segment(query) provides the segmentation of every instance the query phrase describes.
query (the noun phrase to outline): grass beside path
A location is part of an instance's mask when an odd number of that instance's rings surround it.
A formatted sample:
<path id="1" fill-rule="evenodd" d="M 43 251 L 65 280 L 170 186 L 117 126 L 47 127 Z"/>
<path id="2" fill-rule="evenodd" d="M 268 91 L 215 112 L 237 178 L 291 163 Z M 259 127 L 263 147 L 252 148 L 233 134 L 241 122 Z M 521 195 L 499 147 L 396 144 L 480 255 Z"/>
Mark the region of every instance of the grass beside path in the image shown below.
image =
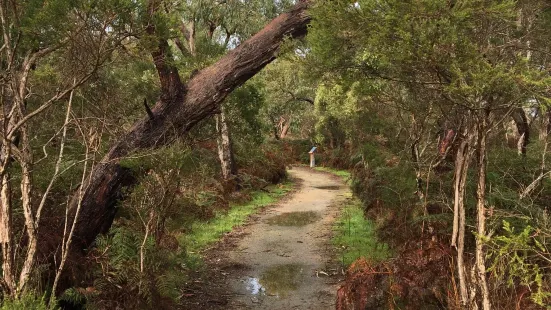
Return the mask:
<path id="1" fill-rule="evenodd" d="M 391 256 L 390 251 L 387 244 L 382 243 L 378 240 L 374 223 L 365 217 L 364 213 L 364 209 L 360 200 L 353 196 L 351 192 L 348 192 L 349 197 L 344 203 L 337 218 L 333 227 L 334 233 L 332 239 L 332 243 L 339 249 L 341 262 L 344 266 L 348 266 L 358 258 L 363 257 L 372 261 L 381 261 L 387 259 Z M 347 171 L 324 167 L 316 167 L 315 170 L 328 172 L 341 177 L 345 183 L 350 184 L 351 180 L 351 174 Z"/>
<path id="2" fill-rule="evenodd" d="M 361 203 L 358 199 L 354 197 L 346 201 L 333 227 L 334 231 L 332 242 L 336 246 L 341 250 L 340 257 L 341 261 L 344 266 L 348 266 L 358 258 L 363 257 L 372 261 L 381 261 L 390 258 L 390 252 L 387 244 L 380 242 L 377 237 L 374 223 L 365 217 L 363 208 Z"/>
<path id="3" fill-rule="evenodd" d="M 179 244 L 185 248 L 188 255 L 186 264 L 188 268 L 195 269 L 202 265 L 202 259 L 200 252 L 221 239 L 225 233 L 229 232 L 235 227 L 243 224 L 247 221 L 248 217 L 267 205 L 273 204 L 287 193 L 293 189 L 294 185 L 292 182 L 288 181 L 284 183 L 272 186 L 266 188 L 268 192 L 262 191 L 254 192 L 250 201 L 243 204 L 234 204 L 230 203 L 230 209 L 226 212 L 218 212 L 215 217 L 206 222 L 197 222 L 193 224 L 190 233 L 184 235 L 179 238 Z"/>
<path id="4" fill-rule="evenodd" d="M 348 184 L 351 178 L 351 173 L 348 171 L 344 170 L 340 170 L 327 167 L 315 167 L 314 169 L 318 171 L 327 172 L 331 173 L 338 176 L 342 178 L 344 182 Z"/>

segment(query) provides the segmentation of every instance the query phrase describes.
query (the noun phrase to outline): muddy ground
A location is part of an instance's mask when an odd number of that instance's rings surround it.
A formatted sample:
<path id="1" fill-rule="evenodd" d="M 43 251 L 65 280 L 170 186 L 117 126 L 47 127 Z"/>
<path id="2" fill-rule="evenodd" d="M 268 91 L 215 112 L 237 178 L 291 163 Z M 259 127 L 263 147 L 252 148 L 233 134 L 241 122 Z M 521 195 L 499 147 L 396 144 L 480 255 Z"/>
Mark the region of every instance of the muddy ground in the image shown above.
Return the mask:
<path id="1" fill-rule="evenodd" d="M 279 204 L 265 208 L 259 214 L 252 216 L 248 224 L 238 228 L 226 235 L 222 241 L 205 253 L 205 268 L 190 279 L 189 286 L 183 291 L 183 309 L 334 309 L 337 287 L 342 275 L 341 266 L 335 259 L 334 247 L 330 243 L 333 223 L 339 211 L 338 206 L 350 195 L 347 187 L 340 178 L 304 167 L 296 167 L 289 171 L 289 175 L 298 182 L 297 189 Z"/>

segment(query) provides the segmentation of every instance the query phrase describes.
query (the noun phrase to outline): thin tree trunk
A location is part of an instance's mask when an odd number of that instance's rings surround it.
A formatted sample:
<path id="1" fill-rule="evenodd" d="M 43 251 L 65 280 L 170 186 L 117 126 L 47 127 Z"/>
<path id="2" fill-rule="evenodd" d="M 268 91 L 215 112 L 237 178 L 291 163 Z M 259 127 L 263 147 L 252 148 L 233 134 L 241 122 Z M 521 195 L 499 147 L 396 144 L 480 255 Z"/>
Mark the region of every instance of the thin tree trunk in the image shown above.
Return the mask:
<path id="1" fill-rule="evenodd" d="M 526 151 L 527 141 L 525 133 L 522 133 L 518 139 L 517 146 L 517 151 L 518 155 L 524 156 L 526 155 Z"/>
<path id="2" fill-rule="evenodd" d="M 145 266 L 145 248 L 149 234 L 151 230 L 151 223 L 153 220 L 155 216 L 155 215 L 153 208 L 150 212 L 149 217 L 149 221 L 148 219 L 147 223 L 142 220 L 142 221 L 144 225 L 145 233 L 140 248 L 140 272 L 144 274 Z"/>
<path id="3" fill-rule="evenodd" d="M 272 123 L 272 132 L 275 139 L 277 140 L 281 139 L 279 137 L 279 123 L 275 121 L 275 119 L 271 114 L 269 117 Z"/>
<path id="4" fill-rule="evenodd" d="M 547 111 L 546 113 L 541 115 L 542 117 L 542 124 L 539 135 L 539 139 L 543 141 L 546 141 L 548 136 L 551 131 L 551 111 Z"/>
<path id="5" fill-rule="evenodd" d="M 512 116 L 516 124 L 518 134 L 517 139 L 517 151 L 518 155 L 522 156 L 526 156 L 526 149 L 529 142 L 530 136 L 530 124 L 526 115 L 522 107 L 517 107 L 513 113 Z M 532 24 L 526 16 L 520 7 L 517 14 L 517 29 L 521 29 L 525 26 L 526 31 L 530 31 Z M 528 61 L 532 60 L 531 59 L 530 40 L 526 40 L 526 56 Z"/>
<path id="6" fill-rule="evenodd" d="M 225 108 L 222 104 L 221 108 L 221 112 L 216 117 L 217 141 L 218 153 L 221 164 L 222 175 L 225 180 L 229 180 L 233 178 L 237 175 L 237 171 L 236 166 L 234 160 L 233 150 L 231 138 L 226 117 Z"/>
<path id="7" fill-rule="evenodd" d="M 465 178 L 463 177 L 464 173 L 464 166 L 466 162 L 466 158 L 465 157 L 468 152 L 468 147 L 469 147 L 467 139 L 463 139 L 460 144 L 456 153 L 454 171 L 454 213 L 451 246 L 457 247 L 457 241 L 458 237 L 459 227 L 460 208 L 463 203 L 464 195 L 464 188 Z"/>
<path id="8" fill-rule="evenodd" d="M 455 180 L 454 185 L 454 216 L 452 238 L 452 246 L 457 247 L 457 265 L 461 302 L 463 306 L 466 306 L 469 300 L 469 296 L 467 288 L 466 266 L 464 260 L 465 234 L 466 218 L 464 201 L 466 180 L 468 175 L 468 170 L 473 153 L 471 145 L 474 135 L 473 130 L 467 130 L 466 134 L 468 135 L 461 143 L 456 155 L 454 176 Z"/>
<path id="9" fill-rule="evenodd" d="M 468 306 L 469 304 L 469 310 L 477 310 L 479 309 L 477 301 L 477 298 L 478 286 L 475 279 L 476 279 L 477 275 L 477 267 L 474 263 L 471 267 L 470 274 L 470 278 L 472 283 L 473 284 L 469 286 L 469 301 Z"/>
<path id="10" fill-rule="evenodd" d="M 514 110 L 512 117 L 515 123 L 518 135 L 517 136 L 517 150 L 519 155 L 524 156 L 526 155 L 526 149 L 529 142 L 530 136 L 530 128 L 528 120 L 524 111 L 520 106 Z"/>
<path id="11" fill-rule="evenodd" d="M 27 245 L 27 251 L 19 279 L 16 295 L 22 294 L 25 290 L 35 264 L 38 238 L 38 227 L 33 210 L 32 201 L 32 185 L 33 157 L 27 129 L 28 126 L 26 122 L 20 127 L 21 145 L 21 152 L 20 161 L 22 177 L 21 182 L 21 199 L 28 240 Z M 24 116 L 25 104 L 21 96 L 17 103 L 19 106 L 19 113 Z"/>
<path id="12" fill-rule="evenodd" d="M 52 186 L 59 176 L 60 167 L 63 159 L 66 140 L 67 140 L 67 132 L 71 114 L 74 91 L 72 91 L 69 98 L 63 128 L 58 157 L 54 169 L 54 173 L 44 194 L 37 212 L 37 218 L 40 218 L 40 213 Z M 55 296 L 60 278 L 63 271 L 68 254 L 65 240 L 67 240 L 68 220 L 68 208 L 66 208 L 66 212 L 63 239 L 61 247 L 61 260 L 55 275 L 54 281 L 52 287 L 52 295 Z M 85 178 L 87 163 L 85 163 L 83 178 Z M 49 304 L 54 300 L 50 297 Z"/>
<path id="13" fill-rule="evenodd" d="M 3 284 L 6 293 L 13 296 L 16 286 L 14 274 L 13 240 L 12 219 L 11 187 L 10 180 L 10 176 L 8 173 L 4 173 L 1 180 L 0 204 L 0 242 L 2 246 L 2 262 Z M 9 157 L 5 157 L 5 160 L 10 160 Z"/>
<path id="14" fill-rule="evenodd" d="M 31 181 L 32 177 L 31 173 L 32 169 L 30 163 L 22 163 L 22 179 L 21 184 L 22 202 L 28 239 L 27 246 L 27 252 L 23 266 L 20 275 L 17 291 L 17 295 L 23 294 L 29 279 L 35 263 L 37 246 L 37 229 L 33 215 L 31 202 L 32 192 Z"/>
<path id="15" fill-rule="evenodd" d="M 490 310 L 491 306 L 489 296 L 489 292 L 486 277 L 486 273 L 484 249 L 484 239 L 486 236 L 485 226 L 486 218 L 485 197 L 486 185 L 486 165 L 487 161 L 486 156 L 486 146 L 488 123 L 488 115 L 486 111 L 483 111 L 482 120 L 479 120 L 478 133 L 478 173 L 477 196 L 477 225 L 476 248 L 476 259 L 477 279 L 482 297 L 482 308 L 485 310 Z"/>
<path id="16" fill-rule="evenodd" d="M 286 119 L 285 116 L 280 116 L 279 120 L 276 127 L 277 128 L 276 133 L 278 141 L 281 137 L 281 134 L 283 131 L 284 124 L 286 123 Z"/>
<path id="17" fill-rule="evenodd" d="M 78 200 L 74 216 L 71 218 L 68 205 L 66 209 L 65 219 L 61 247 L 61 260 L 59 266 L 56 271 L 56 274 L 52 288 L 52 295 L 56 295 L 59 281 L 63 272 L 67 260 L 72 251 L 71 246 L 74 240 L 73 238 L 77 224 L 80 219 L 80 214 L 82 207 L 82 201 L 85 191 L 83 184 L 85 184 L 86 177 L 88 174 L 88 167 L 90 151 L 88 144 L 87 143 L 83 171 L 81 177 L 81 185 L 78 190 Z"/>
<path id="18" fill-rule="evenodd" d="M 292 119 L 290 115 L 285 121 L 285 122 L 281 130 L 280 137 L 280 139 L 284 139 L 287 135 L 290 128 L 291 123 Z"/>
<path id="19" fill-rule="evenodd" d="M 9 83 L 2 83 L 0 97 L 2 108 L 2 114 L 3 118 L 1 123 L 2 131 L 2 139 L 0 143 L 0 236 L 0 242 L 2 254 L 2 278 L 1 285 L 2 293 L 9 297 L 14 297 L 16 288 L 15 275 L 13 239 L 14 238 L 12 216 L 12 199 L 11 176 L 8 171 L 12 158 L 12 152 L 11 147 L 13 142 L 6 138 L 6 132 L 10 125 L 11 120 L 8 116 L 14 107 L 13 102 L 13 93 Z M 0 3 L 0 17 L 4 44 L 10 44 L 10 33 L 7 28 L 5 15 L 3 7 L 4 3 Z M 7 47 L 5 51 L 7 55 L 6 59 L 11 59 L 11 48 Z"/>
<path id="20" fill-rule="evenodd" d="M 541 183 L 541 182 L 546 176 L 551 175 L 551 171 L 547 171 L 546 157 L 549 144 L 548 138 L 548 131 L 543 129 L 540 133 L 540 139 L 543 144 L 543 148 L 541 158 L 540 171 L 540 175 L 521 192 L 519 196 L 520 199 L 523 199 L 530 195 Z M 549 120 L 548 116 L 551 116 L 548 111 L 545 115 L 547 123 Z M 543 125 L 548 126 L 549 123 Z"/>
<path id="21" fill-rule="evenodd" d="M 190 32 L 188 40 L 190 53 L 192 56 L 196 56 L 196 29 L 195 20 L 192 20 L 190 23 Z"/>
<path id="22" fill-rule="evenodd" d="M 177 69 L 170 64 L 170 49 L 167 41 L 160 38 L 158 48 L 152 54 L 161 84 L 161 98 L 152 109 L 153 118 L 146 116 L 135 124 L 118 142 L 113 145 L 105 157 L 93 170 L 82 201 L 81 214 L 78 220 L 74 234 L 75 242 L 79 244 L 73 249 L 85 249 L 93 243 L 97 235 L 107 231 L 111 225 L 116 211 L 115 204 L 122 197 L 123 187 L 134 184 L 136 180 L 128 169 L 121 166 L 119 161 L 137 151 L 158 148 L 172 143 L 177 136 L 187 132 L 200 121 L 216 113 L 226 96 L 258 72 L 276 58 L 277 52 L 284 38 L 305 36 L 310 17 L 305 13 L 309 2 L 300 2 L 288 12 L 280 15 L 258 33 L 225 56 L 213 65 L 198 72 L 186 85 L 182 85 Z M 72 210 L 76 209 L 78 201 L 78 194 L 71 202 Z M 155 33 L 154 27 L 150 24 L 147 29 L 149 33 Z M 154 12 L 156 7 L 149 9 Z"/>

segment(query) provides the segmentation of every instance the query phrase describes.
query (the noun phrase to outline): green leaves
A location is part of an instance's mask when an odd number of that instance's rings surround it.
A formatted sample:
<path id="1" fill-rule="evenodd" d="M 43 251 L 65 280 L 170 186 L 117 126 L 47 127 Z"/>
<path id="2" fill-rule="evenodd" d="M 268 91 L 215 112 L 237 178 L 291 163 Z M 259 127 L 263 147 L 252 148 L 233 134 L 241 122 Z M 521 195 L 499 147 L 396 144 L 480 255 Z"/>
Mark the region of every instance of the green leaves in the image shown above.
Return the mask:
<path id="1" fill-rule="evenodd" d="M 551 262 L 551 254 L 538 239 L 538 231 L 529 225 L 522 227 L 518 231 L 510 222 L 503 220 L 503 227 L 504 233 L 492 238 L 488 241 L 489 247 L 488 257 L 492 263 L 489 269 L 490 272 L 495 272 L 499 278 L 505 278 L 508 286 L 512 287 L 519 283 L 530 288 L 535 288 L 531 295 L 531 299 L 536 303 L 542 306 L 548 305 L 549 300 L 551 300 L 551 294 L 544 281 L 546 277 L 546 271 L 538 261 L 544 259 L 547 263 Z"/>
<path id="2" fill-rule="evenodd" d="M 51 1 L 39 0 L 27 0 L 25 1 L 18 1 L 18 6 L 17 10 L 23 14 L 19 17 L 14 17 L 20 21 L 18 30 L 23 33 L 23 37 L 27 44 L 32 44 L 33 47 L 38 48 L 45 47 L 49 43 L 56 40 L 61 36 L 65 35 L 67 30 L 72 26 L 68 19 L 74 12 L 72 11 L 79 8 L 78 1 L 72 0 L 68 1 L 64 0 L 55 0 Z"/>

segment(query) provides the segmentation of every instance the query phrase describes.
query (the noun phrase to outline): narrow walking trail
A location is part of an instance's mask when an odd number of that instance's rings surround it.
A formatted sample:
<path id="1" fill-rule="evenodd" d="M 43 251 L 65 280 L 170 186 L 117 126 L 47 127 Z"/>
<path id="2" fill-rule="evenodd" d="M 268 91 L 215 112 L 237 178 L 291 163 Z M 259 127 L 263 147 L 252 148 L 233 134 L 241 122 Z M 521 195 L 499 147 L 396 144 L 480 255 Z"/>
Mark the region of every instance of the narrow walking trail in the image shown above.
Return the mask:
<path id="1" fill-rule="evenodd" d="M 300 188 L 285 201 L 267 211 L 253 224 L 245 228 L 245 237 L 241 238 L 229 251 L 226 258 L 229 264 L 240 265 L 240 272 L 231 272 L 227 274 L 226 282 L 233 291 L 224 309 L 334 309 L 337 277 L 328 276 L 333 272 L 327 263 L 330 259 L 330 244 L 331 228 L 338 212 L 339 201 L 344 200 L 348 189 L 338 177 L 303 167 L 298 167 L 289 171 L 290 176 L 300 181 Z"/>

